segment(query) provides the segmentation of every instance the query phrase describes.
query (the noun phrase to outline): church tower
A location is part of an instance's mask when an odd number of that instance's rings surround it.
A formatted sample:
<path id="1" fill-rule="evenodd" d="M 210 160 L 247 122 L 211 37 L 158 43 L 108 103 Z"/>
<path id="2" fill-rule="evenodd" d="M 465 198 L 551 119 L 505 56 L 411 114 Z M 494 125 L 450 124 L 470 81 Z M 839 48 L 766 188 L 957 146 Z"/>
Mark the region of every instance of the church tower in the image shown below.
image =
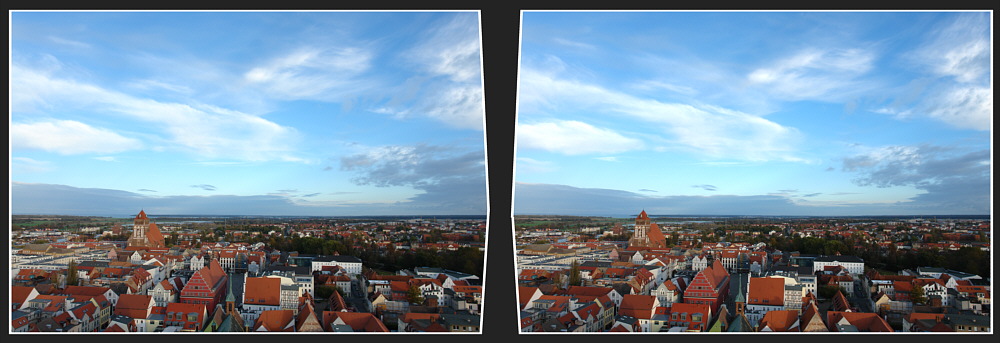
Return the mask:
<path id="1" fill-rule="evenodd" d="M 157 227 L 155 223 L 151 223 L 144 210 L 141 210 L 139 214 L 134 219 L 133 232 L 127 243 L 128 248 L 129 247 L 163 248 L 165 246 L 164 241 L 164 237 Z"/>
<path id="2" fill-rule="evenodd" d="M 650 226 L 651 221 L 644 210 L 637 216 L 633 236 L 630 240 L 629 245 L 632 246 L 641 246 L 643 247 L 648 246 L 648 233 Z"/>
<path id="3" fill-rule="evenodd" d="M 141 210 L 138 215 L 135 216 L 132 236 L 128 239 L 128 246 L 131 247 L 136 246 L 143 247 L 148 246 L 147 232 L 148 230 L 150 222 L 143 209 Z"/>

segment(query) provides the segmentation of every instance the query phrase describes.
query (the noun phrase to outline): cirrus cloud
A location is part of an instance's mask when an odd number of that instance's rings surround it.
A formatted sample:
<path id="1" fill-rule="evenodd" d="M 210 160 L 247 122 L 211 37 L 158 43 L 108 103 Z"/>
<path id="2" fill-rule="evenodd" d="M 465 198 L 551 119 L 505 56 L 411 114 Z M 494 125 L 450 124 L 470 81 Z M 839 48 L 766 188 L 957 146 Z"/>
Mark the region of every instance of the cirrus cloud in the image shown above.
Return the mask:
<path id="1" fill-rule="evenodd" d="M 579 121 L 562 120 L 532 124 L 520 124 L 516 127 L 518 146 L 529 149 L 537 149 L 569 155 L 577 155 L 598 153 L 603 154 L 623 152 L 642 148 L 643 144 L 640 140 L 628 137 L 609 129 L 600 128 Z"/>
<path id="2" fill-rule="evenodd" d="M 210 105 L 195 103 L 162 102 L 154 99 L 137 97 L 128 94 L 56 75 L 61 68 L 57 60 L 52 60 L 47 68 L 31 68 L 16 64 L 11 65 L 11 106 L 13 112 L 18 113 L 57 107 L 94 111 L 103 115 L 117 115 L 116 120 L 125 119 L 158 126 L 158 131 L 145 135 L 163 146 L 152 148 L 181 150 L 204 158 L 230 158 L 251 161 L 268 161 L 275 160 L 305 162 L 292 154 L 297 137 L 296 130 L 254 115 Z M 142 145 L 137 139 L 123 137 L 107 129 L 93 128 L 81 123 L 63 120 L 44 124 L 18 124 L 18 134 L 31 134 L 32 130 L 66 134 L 64 138 L 54 139 L 50 142 L 39 142 L 39 137 L 23 137 L 28 147 L 59 151 L 72 154 L 89 152 L 98 153 L 120 152 Z"/>
<path id="3" fill-rule="evenodd" d="M 535 115 L 548 112 L 556 108 L 565 113 L 580 111 L 596 113 L 602 117 L 636 119 L 649 124 L 643 128 L 656 130 L 656 134 L 666 140 L 668 146 L 711 158 L 730 158 L 748 161 L 760 161 L 779 160 L 801 162 L 805 160 L 794 155 L 795 145 L 802 137 L 797 129 L 779 124 L 759 116 L 714 105 L 666 102 L 651 98 L 636 96 L 589 83 L 563 78 L 555 74 L 565 72 L 565 68 L 552 68 L 542 71 L 529 66 L 522 68 L 519 95 L 519 111 Z M 640 142 L 606 129 L 591 128 L 589 124 L 570 124 L 578 121 L 560 121 L 550 120 L 548 124 L 529 124 L 527 134 L 544 136 L 545 132 L 532 132 L 532 126 L 545 125 L 555 130 L 566 131 L 566 126 L 574 126 L 593 134 L 610 144 L 607 148 L 593 147 L 596 143 L 581 142 L 584 138 L 569 132 L 559 132 L 561 138 L 569 141 L 563 142 L 556 138 L 532 137 L 528 141 L 546 142 L 545 146 L 565 146 L 570 154 L 577 150 L 609 153 L 640 148 Z M 521 141 L 524 124 L 519 124 L 516 134 Z M 546 63 L 562 63 L 556 58 L 549 58 Z M 590 149 L 572 147 L 582 143 Z"/>
<path id="4" fill-rule="evenodd" d="M 94 127 L 77 121 L 69 120 L 52 120 L 30 123 L 13 123 L 10 128 L 11 140 L 12 147 L 16 149 L 32 149 L 52 152 L 64 155 L 73 155 L 94 153 L 98 154 L 117 153 L 142 148 L 142 144 L 139 140 L 122 136 L 112 130 Z"/>

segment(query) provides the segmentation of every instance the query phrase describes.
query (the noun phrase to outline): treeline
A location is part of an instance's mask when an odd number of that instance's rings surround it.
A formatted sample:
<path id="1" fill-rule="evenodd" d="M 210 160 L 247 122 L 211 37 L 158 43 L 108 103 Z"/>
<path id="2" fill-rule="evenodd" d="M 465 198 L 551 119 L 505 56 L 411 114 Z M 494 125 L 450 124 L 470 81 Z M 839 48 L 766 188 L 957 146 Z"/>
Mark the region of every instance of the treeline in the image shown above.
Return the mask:
<path id="1" fill-rule="evenodd" d="M 331 238 L 270 236 L 259 240 L 265 242 L 270 247 L 283 251 L 296 251 L 303 254 L 331 255 L 335 254 L 355 256 L 361 259 L 367 267 L 388 271 L 393 271 L 418 267 L 438 267 L 475 275 L 482 277 L 483 273 L 484 252 L 474 247 L 460 247 L 456 251 L 423 249 L 411 250 L 396 250 L 392 244 L 384 248 L 377 245 L 352 238 L 335 237 Z"/>
<path id="2" fill-rule="evenodd" d="M 860 243 L 856 240 L 849 237 L 834 236 L 818 237 L 771 237 L 756 239 L 768 243 L 769 247 L 786 252 L 797 251 L 803 254 L 828 255 L 836 254 L 857 256 L 863 259 L 868 267 L 891 271 L 899 271 L 905 269 L 914 269 L 918 267 L 940 267 L 979 275 L 984 277 L 989 277 L 991 272 L 990 258 L 989 253 L 980 249 L 971 247 L 963 247 L 957 250 L 897 249 L 894 244 L 885 249 L 874 243 Z"/>

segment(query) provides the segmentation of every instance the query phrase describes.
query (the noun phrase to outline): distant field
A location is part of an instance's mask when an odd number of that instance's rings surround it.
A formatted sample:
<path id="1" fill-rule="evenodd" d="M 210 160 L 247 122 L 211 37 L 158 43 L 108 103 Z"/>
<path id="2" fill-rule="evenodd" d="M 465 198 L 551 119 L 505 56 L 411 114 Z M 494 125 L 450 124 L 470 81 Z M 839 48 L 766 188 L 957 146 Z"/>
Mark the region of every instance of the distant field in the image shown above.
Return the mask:
<path id="1" fill-rule="evenodd" d="M 605 226 L 611 227 L 617 223 L 629 223 L 631 219 L 603 217 L 584 217 L 562 216 L 553 216 L 549 217 L 541 216 L 524 216 L 520 219 L 516 215 L 514 219 L 516 228 L 527 228 L 550 227 L 562 229 L 573 229 L 582 227 Z"/>
<path id="2" fill-rule="evenodd" d="M 550 220 L 546 221 L 539 221 L 530 220 L 526 221 L 516 221 L 516 226 L 519 227 L 533 227 L 545 225 L 550 225 L 555 223 L 559 223 L 559 221 L 554 221 Z"/>
<path id="3" fill-rule="evenodd" d="M 12 224 L 14 224 L 26 227 L 32 227 L 45 225 L 49 225 L 54 223 L 58 223 L 60 221 L 46 220 L 33 220 L 35 221 L 22 222 L 18 222 L 16 221 Z"/>
<path id="4" fill-rule="evenodd" d="M 48 227 L 58 227 L 61 229 L 66 229 L 69 227 L 81 226 L 100 225 L 119 222 L 127 222 L 127 219 L 120 218 L 98 217 L 62 216 L 15 215 L 11 217 L 11 225 L 25 228 Z"/>

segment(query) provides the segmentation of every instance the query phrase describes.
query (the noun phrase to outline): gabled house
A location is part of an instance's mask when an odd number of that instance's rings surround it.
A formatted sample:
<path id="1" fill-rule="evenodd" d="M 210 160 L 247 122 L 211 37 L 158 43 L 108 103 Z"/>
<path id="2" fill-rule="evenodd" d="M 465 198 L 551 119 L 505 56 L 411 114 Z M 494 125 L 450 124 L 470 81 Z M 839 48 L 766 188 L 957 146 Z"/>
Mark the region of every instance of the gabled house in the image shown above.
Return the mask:
<path id="1" fill-rule="evenodd" d="M 638 319 L 640 327 L 643 332 L 651 332 L 650 322 L 653 316 L 655 308 L 660 307 L 656 297 L 649 295 L 641 295 L 629 294 L 623 296 L 622 302 L 619 308 L 619 315 L 629 316 Z"/>
<path id="2" fill-rule="evenodd" d="M 829 332 L 827 325 L 823 321 L 823 319 L 815 302 L 808 302 L 803 308 L 799 326 L 802 332 Z"/>
<path id="3" fill-rule="evenodd" d="M 656 316 L 663 319 L 659 329 L 656 331 L 675 331 L 698 332 L 709 331 L 712 317 L 711 305 L 703 304 L 674 303 L 669 307 L 659 307 L 656 312 L 662 316 Z"/>
<path id="4" fill-rule="evenodd" d="M 153 306 L 156 306 L 155 302 L 152 297 L 148 295 L 132 294 L 122 294 L 119 299 L 117 306 L 115 306 L 114 314 L 127 316 L 134 319 L 146 319 L 151 314 Z"/>
<path id="5" fill-rule="evenodd" d="M 323 324 L 325 329 L 332 332 L 389 332 L 388 328 L 380 320 L 370 313 L 344 312 L 336 312 L 324 311 L 323 316 Z"/>
<path id="6" fill-rule="evenodd" d="M 888 323 L 881 317 L 874 313 L 852 312 L 831 311 L 827 313 L 827 324 L 830 332 L 895 332 Z"/>
<path id="7" fill-rule="evenodd" d="M 281 278 L 257 277 L 246 277 L 242 303 L 243 305 L 243 320 L 248 323 L 253 323 L 257 322 L 257 318 L 265 311 L 276 310 L 282 309 L 281 292 Z"/>
<path id="8" fill-rule="evenodd" d="M 180 294 L 180 302 L 188 304 L 201 304 L 208 308 L 214 308 L 217 304 L 221 303 L 226 294 L 226 284 L 228 277 L 217 260 L 213 260 L 206 266 L 194 273 L 185 285 Z"/>
<path id="9" fill-rule="evenodd" d="M 650 292 L 650 294 L 656 296 L 662 306 L 670 306 L 670 304 L 681 302 L 681 296 L 684 290 L 683 290 L 682 286 L 684 282 L 682 278 L 675 278 L 663 282 Z"/>
<path id="10" fill-rule="evenodd" d="M 305 296 L 304 299 L 300 299 L 299 312 L 296 317 L 296 332 L 324 332 L 323 326 L 314 308 L 311 296 Z"/>
<path id="11" fill-rule="evenodd" d="M 159 282 L 147 293 L 153 297 L 157 306 L 165 307 L 169 303 L 179 301 L 180 292 L 183 288 L 183 280 L 179 277 L 174 277 Z"/>
<path id="12" fill-rule="evenodd" d="M 262 312 L 261 312 L 254 325 L 253 331 L 280 332 L 295 332 L 296 328 L 295 316 L 292 310 L 267 310 Z"/>
<path id="13" fill-rule="evenodd" d="M 440 314 L 436 313 L 418 313 L 408 312 L 397 318 L 397 331 L 402 332 L 448 332 L 448 329 L 443 326 L 439 323 L 440 319 Z M 530 318 L 528 323 L 531 323 Z"/>
<path id="14" fill-rule="evenodd" d="M 776 310 L 767 312 L 759 322 L 757 332 L 800 332 L 800 320 L 798 310 Z"/>
<path id="15" fill-rule="evenodd" d="M 11 309 L 14 310 L 22 309 L 27 307 L 29 301 L 33 299 L 39 295 L 38 291 L 34 287 L 26 286 L 11 286 Z"/>
<path id="16" fill-rule="evenodd" d="M 784 310 L 784 297 L 785 281 L 781 278 L 750 278 L 748 292 L 746 298 L 746 317 L 752 326 L 757 327 L 759 321 L 763 318 L 765 314 L 771 311 L 775 311 Z"/>
<path id="17" fill-rule="evenodd" d="M 725 296 L 728 292 L 729 286 L 729 274 L 719 260 L 716 260 L 713 265 L 699 272 L 692 280 L 684 291 L 683 298 L 683 303 L 704 304 L 708 304 L 711 308 L 713 312 L 717 312 L 719 305 L 725 301 Z"/>
<path id="18" fill-rule="evenodd" d="M 184 303 L 171 303 L 166 306 L 163 324 L 168 327 L 172 326 L 177 327 L 179 331 L 190 332 L 198 332 L 203 331 L 205 322 L 207 322 L 207 310 L 204 304 Z"/>
<path id="19" fill-rule="evenodd" d="M 538 298 L 543 295 L 540 290 L 536 287 L 522 286 L 518 286 L 519 308 L 520 310 L 524 310 L 530 303 Z"/>

